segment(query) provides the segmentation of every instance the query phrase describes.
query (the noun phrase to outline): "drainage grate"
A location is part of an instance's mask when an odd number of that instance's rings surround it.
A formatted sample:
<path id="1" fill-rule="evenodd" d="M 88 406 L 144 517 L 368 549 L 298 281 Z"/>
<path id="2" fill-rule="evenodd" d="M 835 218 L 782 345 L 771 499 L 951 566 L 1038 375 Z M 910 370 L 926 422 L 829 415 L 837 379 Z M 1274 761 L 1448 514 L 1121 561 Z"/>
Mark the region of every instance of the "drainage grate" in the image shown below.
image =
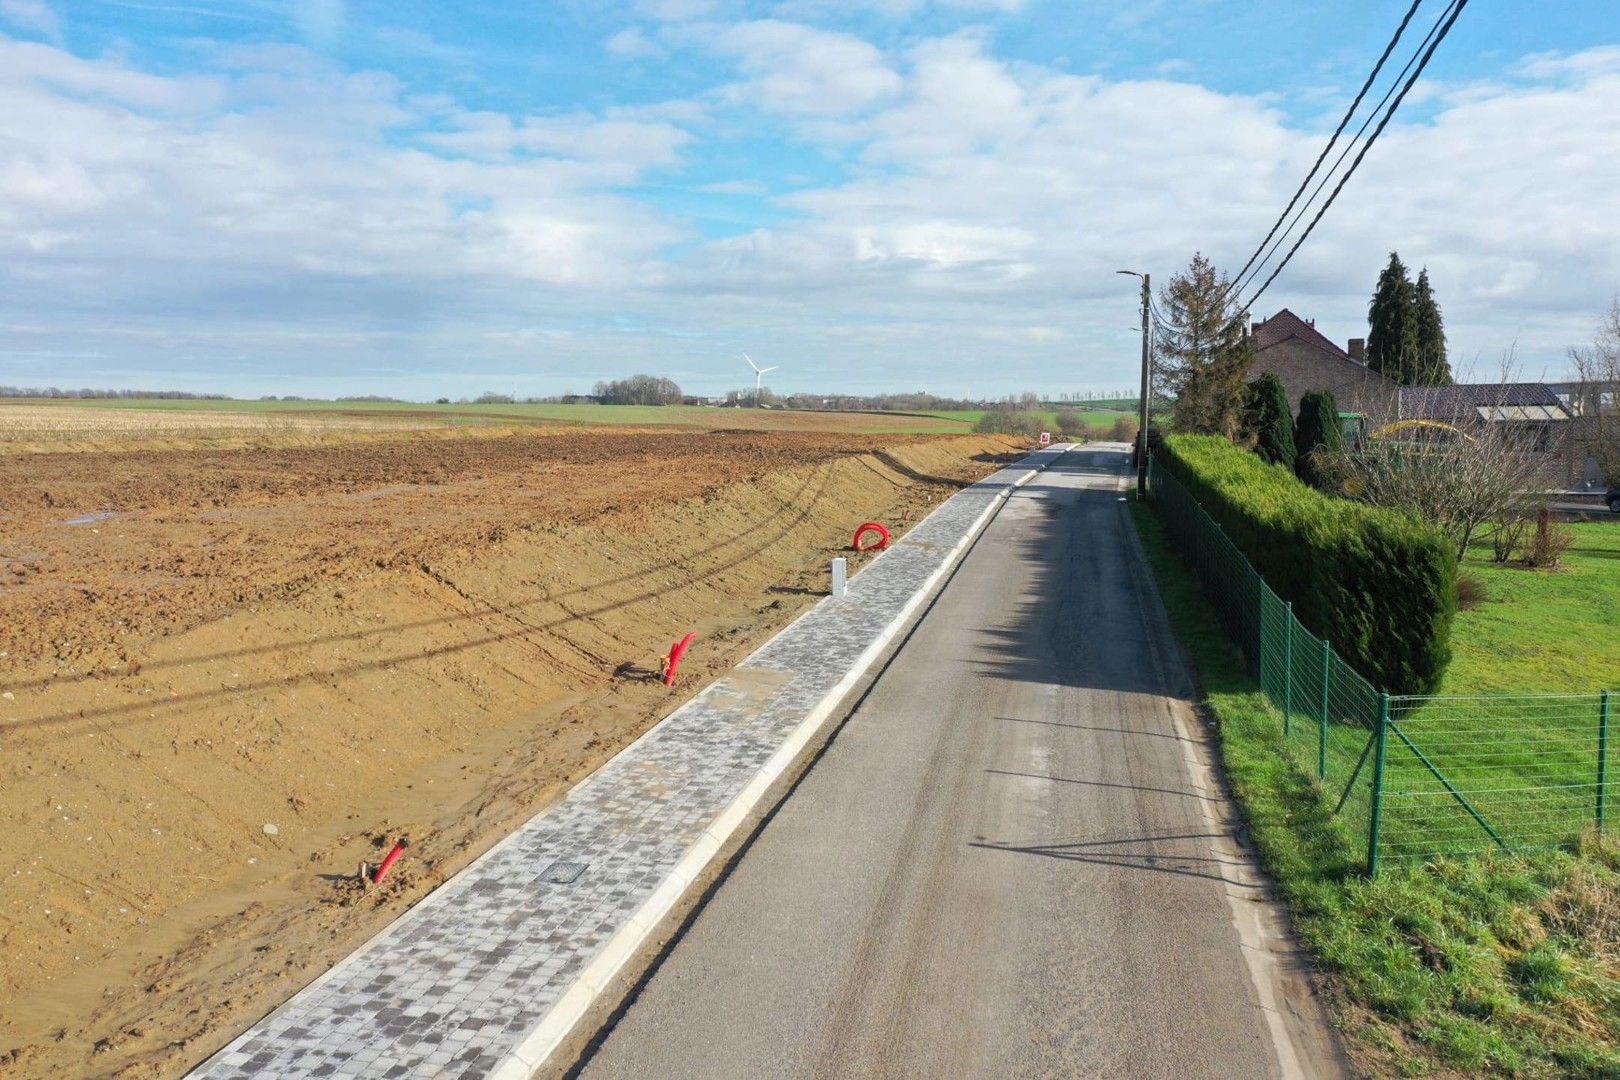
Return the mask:
<path id="1" fill-rule="evenodd" d="M 579 879 L 587 868 L 588 863 L 576 861 L 556 861 L 547 868 L 540 876 L 540 880 L 545 883 L 564 885 L 572 884 Z"/>

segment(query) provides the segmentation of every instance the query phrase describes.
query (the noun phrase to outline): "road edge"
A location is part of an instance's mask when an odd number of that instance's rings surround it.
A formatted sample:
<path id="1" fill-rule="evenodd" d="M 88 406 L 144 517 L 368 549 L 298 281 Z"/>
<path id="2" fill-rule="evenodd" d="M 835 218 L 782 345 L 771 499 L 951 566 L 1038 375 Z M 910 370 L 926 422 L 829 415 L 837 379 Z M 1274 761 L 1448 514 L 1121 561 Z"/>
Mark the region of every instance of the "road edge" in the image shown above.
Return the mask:
<path id="1" fill-rule="evenodd" d="M 627 963 L 657 934 L 666 917 L 703 884 L 708 871 L 741 825 L 747 822 L 772 788 L 794 766 L 820 731 L 875 663 L 940 588 L 974 542 L 1013 495 L 1061 457 L 1061 453 L 1045 461 L 1032 462 L 1028 471 L 998 493 L 894 618 L 861 653 L 844 677 L 817 703 L 742 791 L 724 808 L 661 885 L 605 945 L 533 1031 L 489 1075 L 490 1080 L 529 1080 L 549 1066 L 551 1055 L 573 1035 L 575 1027 L 610 988 Z"/>

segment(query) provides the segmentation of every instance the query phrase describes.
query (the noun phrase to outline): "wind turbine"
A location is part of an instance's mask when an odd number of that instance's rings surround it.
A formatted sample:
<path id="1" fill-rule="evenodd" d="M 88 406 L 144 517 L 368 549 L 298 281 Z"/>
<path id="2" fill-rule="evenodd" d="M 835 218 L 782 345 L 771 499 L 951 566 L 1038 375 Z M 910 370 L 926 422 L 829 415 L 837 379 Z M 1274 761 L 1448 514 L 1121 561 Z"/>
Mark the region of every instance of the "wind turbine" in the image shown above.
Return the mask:
<path id="1" fill-rule="evenodd" d="M 756 407 L 760 405 L 762 394 L 762 382 L 764 374 L 778 369 L 780 365 L 761 368 L 755 364 L 747 354 L 743 352 L 742 356 L 756 375 L 756 391 L 754 400 Z"/>

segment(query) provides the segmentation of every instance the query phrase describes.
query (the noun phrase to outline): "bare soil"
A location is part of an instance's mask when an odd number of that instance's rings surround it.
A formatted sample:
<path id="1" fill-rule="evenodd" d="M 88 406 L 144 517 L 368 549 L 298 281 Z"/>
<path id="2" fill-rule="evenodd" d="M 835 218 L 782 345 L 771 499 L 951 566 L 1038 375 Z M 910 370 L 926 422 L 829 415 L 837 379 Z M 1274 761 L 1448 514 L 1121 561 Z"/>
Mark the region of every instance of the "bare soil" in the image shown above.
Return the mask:
<path id="1" fill-rule="evenodd" d="M 823 593 L 827 559 L 847 547 L 852 527 L 871 516 L 902 530 L 958 485 L 994 469 L 1003 439 L 724 431 L 687 434 L 621 432 L 401 438 L 305 447 L 44 454 L 0 458 L 0 1028 L 0 1075 L 175 1076 L 202 1059 L 590 771 Z M 383 887 L 360 888 L 355 871 L 405 833 L 414 844 Z M 658 658 L 687 630 L 700 633 L 673 692 L 657 681 Z"/>

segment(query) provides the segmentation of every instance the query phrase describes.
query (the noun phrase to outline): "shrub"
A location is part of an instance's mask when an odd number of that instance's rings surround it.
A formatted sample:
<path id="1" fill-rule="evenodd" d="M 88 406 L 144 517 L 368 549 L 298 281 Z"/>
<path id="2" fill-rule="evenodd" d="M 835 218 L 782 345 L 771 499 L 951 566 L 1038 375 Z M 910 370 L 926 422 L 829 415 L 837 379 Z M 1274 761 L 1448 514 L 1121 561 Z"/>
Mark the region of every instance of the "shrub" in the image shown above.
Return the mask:
<path id="1" fill-rule="evenodd" d="M 1137 418 L 1127 415 L 1121 415 L 1115 419 L 1109 431 L 1108 438 L 1112 441 L 1131 443 L 1135 443 L 1139 429 L 1139 424 Z"/>
<path id="2" fill-rule="evenodd" d="M 1243 417 L 1245 436 L 1254 438 L 1254 451 L 1265 462 L 1282 465 L 1292 471 L 1296 463 L 1296 449 L 1292 415 L 1285 389 L 1276 375 L 1269 370 L 1248 384 Z"/>
<path id="3" fill-rule="evenodd" d="M 997 408 L 986 412 L 974 425 L 974 432 L 1019 435 L 1037 435 L 1043 428 L 1042 417 L 1024 410 Z"/>
<path id="4" fill-rule="evenodd" d="M 1478 575 L 1472 572 L 1460 572 L 1456 579 L 1457 606 L 1459 610 L 1472 610 L 1484 602 L 1487 596 L 1484 580 Z"/>
<path id="5" fill-rule="evenodd" d="M 1522 548 L 1524 535 L 1532 521 L 1538 520 L 1536 509 L 1528 499 L 1516 499 L 1501 508 L 1491 523 L 1492 556 L 1496 563 L 1508 563 Z"/>
<path id="6" fill-rule="evenodd" d="M 1449 633 L 1457 602 L 1455 551 L 1436 527 L 1394 512 L 1324 495 L 1300 482 L 1289 470 L 1267 464 L 1221 437 L 1181 435 L 1164 440 L 1162 462 L 1214 519 L 1280 597 L 1293 603 L 1296 615 L 1307 628 L 1331 641 L 1339 654 L 1377 687 L 1400 695 L 1432 691 L 1450 657 Z"/>
<path id="7" fill-rule="evenodd" d="M 1300 479 L 1319 490 L 1338 492 L 1344 478 L 1336 463 L 1345 449 L 1336 402 L 1330 391 L 1308 391 L 1302 396 L 1294 430 L 1294 439 L 1297 455 L 1295 469 Z"/>
<path id="8" fill-rule="evenodd" d="M 1527 565 L 1533 568 L 1552 569 L 1559 565 L 1563 555 L 1574 541 L 1573 531 L 1566 526 L 1552 523 L 1550 509 L 1543 506 L 1538 514 L 1535 531 L 1524 549 L 1524 559 Z"/>

